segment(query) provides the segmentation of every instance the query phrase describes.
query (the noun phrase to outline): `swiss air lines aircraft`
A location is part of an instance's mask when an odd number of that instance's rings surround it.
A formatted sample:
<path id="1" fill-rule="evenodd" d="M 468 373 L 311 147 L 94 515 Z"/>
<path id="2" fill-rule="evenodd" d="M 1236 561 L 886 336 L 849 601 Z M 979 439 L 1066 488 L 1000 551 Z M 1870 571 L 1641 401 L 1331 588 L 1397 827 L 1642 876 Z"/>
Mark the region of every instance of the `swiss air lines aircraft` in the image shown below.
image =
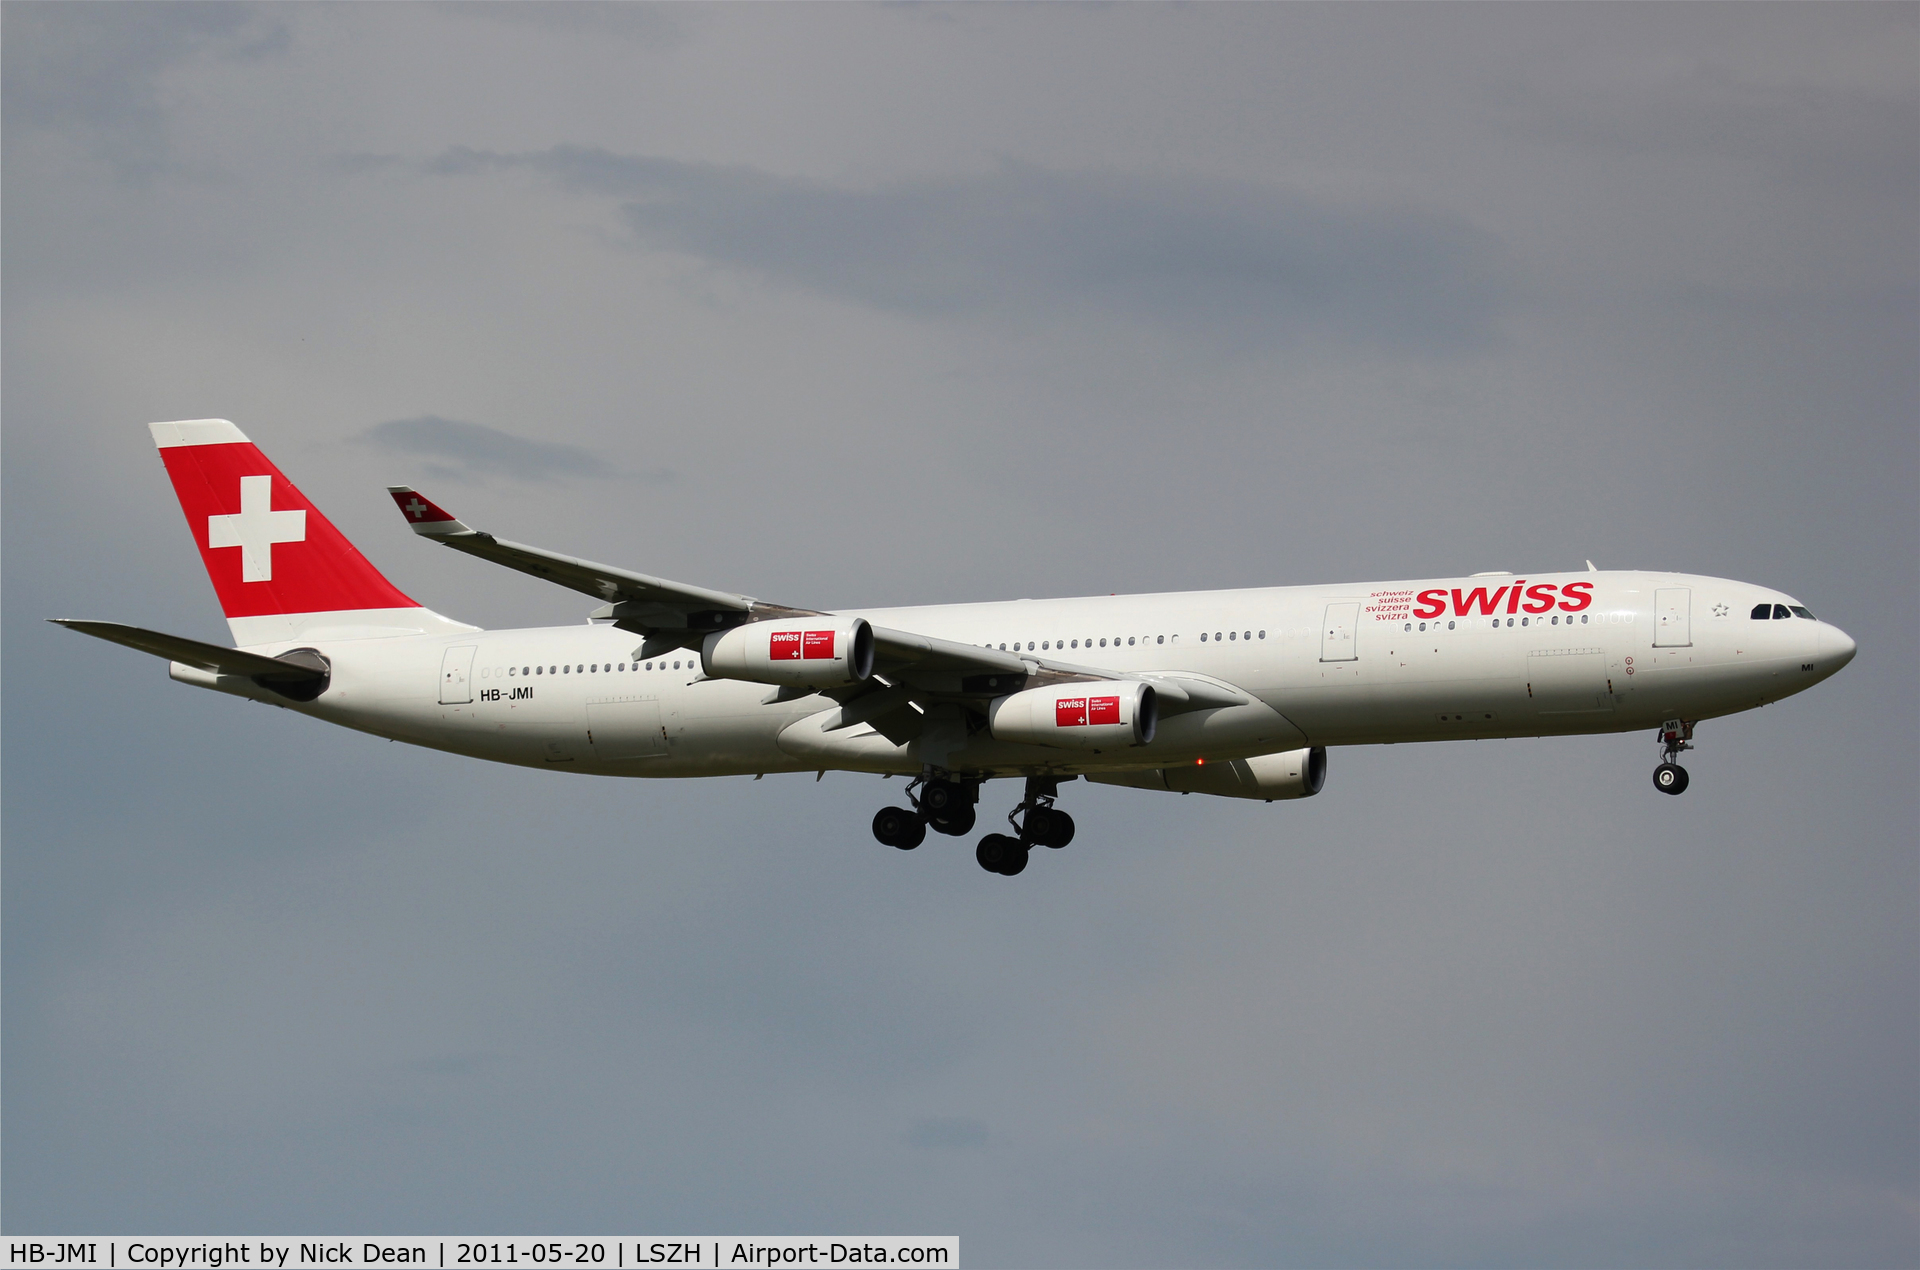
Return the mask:
<path id="1" fill-rule="evenodd" d="M 909 776 L 905 807 L 883 808 L 872 821 L 876 839 L 907 850 L 926 833 L 969 834 L 983 781 L 1024 776 L 1025 794 L 1008 818 L 1015 834 L 985 834 L 975 854 L 989 872 L 1019 874 L 1033 845 L 1066 846 L 1074 823 L 1055 803 L 1062 780 L 1270 800 L 1311 796 L 1323 788 L 1330 746 L 1656 730 L 1663 755 L 1653 781 L 1664 794 L 1682 793 L 1688 773 L 1675 762 L 1700 720 L 1754 708 L 1804 690 L 1849 663 L 1855 642 L 1787 595 L 1742 582 L 1682 574 L 1595 571 L 990 603 L 826 613 L 661 579 L 510 542 L 471 528 L 408 486 L 390 492 L 415 534 L 583 593 L 601 603 L 584 625 L 488 632 L 426 610 L 391 585 L 231 422 L 203 420 L 150 425 L 238 647 L 232 649 L 112 623 L 66 619 L 64 626 L 169 659 L 172 678 L 402 741 L 506 763 L 604 776 L 679 777 L 840 770 Z"/>

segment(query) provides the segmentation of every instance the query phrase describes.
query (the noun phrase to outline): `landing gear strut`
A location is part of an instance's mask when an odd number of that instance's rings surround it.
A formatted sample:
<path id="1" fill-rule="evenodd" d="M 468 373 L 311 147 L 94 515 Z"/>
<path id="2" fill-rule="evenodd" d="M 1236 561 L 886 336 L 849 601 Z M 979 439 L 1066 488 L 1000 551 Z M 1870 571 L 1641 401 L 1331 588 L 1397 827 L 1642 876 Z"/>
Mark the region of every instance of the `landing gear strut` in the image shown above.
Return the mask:
<path id="1" fill-rule="evenodd" d="M 1056 849 L 1066 847 L 1074 838 L 1075 826 L 1070 815 L 1054 806 L 1058 793 L 1059 778 L 1055 777 L 1028 777 L 1024 800 L 1009 813 L 1008 819 L 1020 841 L 1028 846 L 1041 845 Z"/>
<path id="2" fill-rule="evenodd" d="M 1070 815 L 1054 806 L 1058 790 L 1058 777 L 1028 777 L 1025 798 L 1007 817 L 1015 836 L 996 833 L 984 836 L 976 848 L 976 860 L 987 871 L 1008 876 L 1018 875 L 1029 863 L 1031 847 L 1039 845 L 1055 848 L 1065 847 L 1074 837 L 1074 824 Z"/>
<path id="3" fill-rule="evenodd" d="M 1676 762 L 1680 752 L 1694 748 L 1691 743 L 1694 725 L 1690 722 L 1676 719 L 1665 722 L 1661 729 L 1662 762 L 1654 769 L 1653 782 L 1661 792 L 1672 795 L 1679 795 L 1687 789 L 1689 782 L 1687 770 Z"/>

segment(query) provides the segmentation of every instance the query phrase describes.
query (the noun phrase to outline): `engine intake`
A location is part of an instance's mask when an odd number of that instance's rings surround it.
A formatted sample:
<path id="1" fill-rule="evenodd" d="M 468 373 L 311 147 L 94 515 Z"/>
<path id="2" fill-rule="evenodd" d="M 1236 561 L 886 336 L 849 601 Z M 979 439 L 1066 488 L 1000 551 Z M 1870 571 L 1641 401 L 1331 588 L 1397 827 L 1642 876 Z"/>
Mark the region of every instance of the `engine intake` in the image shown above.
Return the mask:
<path id="1" fill-rule="evenodd" d="M 1022 691 L 991 702 L 988 712 L 990 734 L 997 740 L 1080 750 L 1098 750 L 1148 744 L 1155 734 L 1158 712 L 1154 688 L 1138 680 L 1065 684 Z"/>
<path id="2" fill-rule="evenodd" d="M 871 675 L 874 656 L 874 638 L 866 620 L 823 617 L 752 623 L 709 635 L 702 643 L 702 669 L 707 676 L 794 687 L 827 688 L 862 682 Z"/>

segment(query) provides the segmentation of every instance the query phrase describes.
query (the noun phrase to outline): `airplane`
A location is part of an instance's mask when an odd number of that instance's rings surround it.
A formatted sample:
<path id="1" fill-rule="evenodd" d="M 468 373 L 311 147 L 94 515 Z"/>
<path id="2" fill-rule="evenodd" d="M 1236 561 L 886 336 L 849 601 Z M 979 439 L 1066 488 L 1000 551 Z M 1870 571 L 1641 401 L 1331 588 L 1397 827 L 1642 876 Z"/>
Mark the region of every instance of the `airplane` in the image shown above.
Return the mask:
<path id="1" fill-rule="evenodd" d="M 911 851 L 927 834 L 969 835 L 985 780 L 1024 777 L 1024 797 L 1006 817 L 1013 833 L 982 836 L 975 858 L 990 874 L 1018 875 L 1036 846 L 1066 847 L 1075 822 L 1056 802 L 1066 781 L 1273 801 L 1315 796 L 1325 786 L 1328 749 L 1352 745 L 1656 731 L 1661 753 L 1653 784 L 1666 795 L 1683 793 L 1696 723 L 1782 700 L 1834 674 L 1855 656 L 1855 641 L 1790 596 L 1742 581 L 1648 571 L 1482 572 L 1469 577 L 821 612 L 650 576 L 509 541 L 470 527 L 408 485 L 387 488 L 415 535 L 591 596 L 599 605 L 577 626 L 487 631 L 428 610 L 395 588 L 231 421 L 193 420 L 148 425 L 229 624 L 233 649 L 101 620 L 49 620 L 168 660 L 170 678 L 391 739 L 491 761 L 590 775 L 657 778 L 841 771 L 908 777 L 904 802 L 877 812 L 871 828 L 879 843 Z"/>

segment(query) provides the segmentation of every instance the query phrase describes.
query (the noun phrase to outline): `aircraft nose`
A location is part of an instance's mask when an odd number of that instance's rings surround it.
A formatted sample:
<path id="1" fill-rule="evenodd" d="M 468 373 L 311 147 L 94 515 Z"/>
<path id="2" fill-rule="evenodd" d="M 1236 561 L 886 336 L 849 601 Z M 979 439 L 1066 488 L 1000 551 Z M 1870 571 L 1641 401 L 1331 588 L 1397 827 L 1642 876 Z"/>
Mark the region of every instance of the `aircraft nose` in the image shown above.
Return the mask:
<path id="1" fill-rule="evenodd" d="M 1822 663 L 1821 669 L 1828 674 L 1836 672 L 1852 660 L 1856 652 L 1856 642 L 1841 629 L 1823 622 L 1819 646 L 1819 658 Z"/>

